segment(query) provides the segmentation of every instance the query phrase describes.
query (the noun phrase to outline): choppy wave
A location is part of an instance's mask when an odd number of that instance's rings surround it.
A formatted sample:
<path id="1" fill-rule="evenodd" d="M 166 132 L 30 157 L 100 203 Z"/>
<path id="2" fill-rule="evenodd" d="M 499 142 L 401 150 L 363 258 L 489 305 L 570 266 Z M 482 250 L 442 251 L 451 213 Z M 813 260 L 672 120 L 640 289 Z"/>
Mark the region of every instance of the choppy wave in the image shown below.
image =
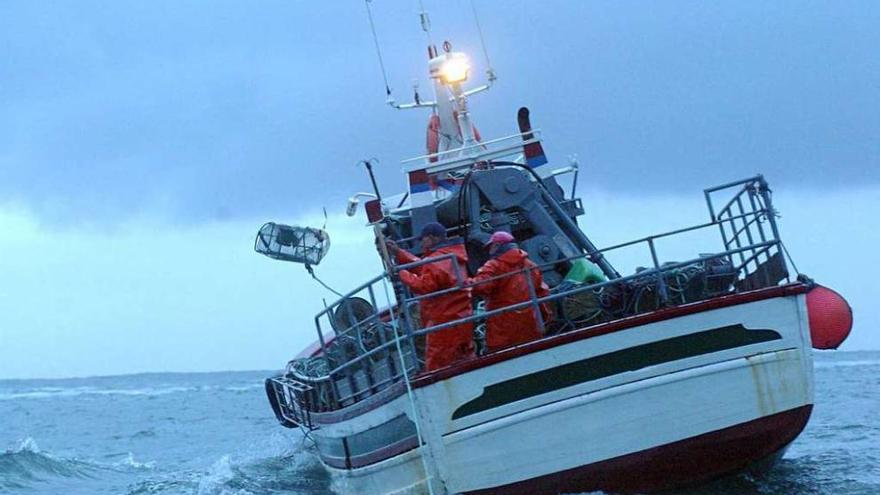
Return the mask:
<path id="1" fill-rule="evenodd" d="M 168 374 L 50 380 L 0 380 L 0 492 L 54 495 L 60 493 L 108 493 L 128 495 L 327 495 L 333 482 L 299 432 L 279 427 L 265 401 L 262 372 L 232 372 L 216 374 Z M 849 495 L 875 495 L 880 492 L 880 455 L 876 454 L 880 428 L 874 413 L 880 406 L 875 390 L 880 376 L 880 353 L 816 355 L 816 406 L 810 424 L 776 468 L 763 476 L 739 475 L 697 489 L 680 491 L 675 495 L 804 494 L 845 493 Z"/>
<path id="2" fill-rule="evenodd" d="M 273 493 L 329 493 L 327 476 L 312 453 L 306 450 L 290 451 L 268 457 L 247 459 L 223 454 L 206 470 L 161 471 L 154 461 L 139 460 L 130 451 L 120 460 L 110 463 L 61 457 L 41 450 L 33 439 L 29 437 L 0 454 L 0 492 L 26 490 L 41 486 L 64 485 L 72 482 L 63 480 L 73 478 L 100 483 L 112 475 L 124 475 L 139 480 L 127 483 L 126 495 L 167 495 L 185 493 L 197 495 L 261 495 Z"/>
<path id="3" fill-rule="evenodd" d="M 48 477 L 89 477 L 95 469 L 89 463 L 73 459 L 63 459 L 41 451 L 34 440 L 29 437 L 20 441 L 17 447 L 7 450 L 0 454 L 0 488 L 13 489 L 23 488 L 32 482 L 44 479 Z"/>
<path id="4" fill-rule="evenodd" d="M 140 471 L 151 472 L 157 464 L 153 461 L 138 461 L 130 451 L 119 461 L 109 464 L 96 461 L 63 457 L 41 450 L 33 438 L 28 437 L 19 441 L 17 445 L 0 454 L 0 489 L 24 489 L 35 484 L 66 478 L 92 479 L 101 477 L 109 473 L 127 473 Z"/>

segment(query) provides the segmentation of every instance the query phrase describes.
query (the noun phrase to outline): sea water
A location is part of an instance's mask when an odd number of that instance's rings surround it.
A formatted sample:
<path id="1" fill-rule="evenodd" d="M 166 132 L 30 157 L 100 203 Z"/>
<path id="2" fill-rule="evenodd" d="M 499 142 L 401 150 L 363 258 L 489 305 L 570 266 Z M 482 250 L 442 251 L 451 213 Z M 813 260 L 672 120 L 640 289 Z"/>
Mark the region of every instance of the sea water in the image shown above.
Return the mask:
<path id="1" fill-rule="evenodd" d="M 89 378 L 41 380 L 0 380 L 0 494 L 149 494 L 238 495 L 283 494 L 313 495 L 330 493 L 331 479 L 322 469 L 308 440 L 298 431 L 279 427 L 264 396 L 263 379 L 271 372 L 224 372 L 199 374 L 168 373 Z M 880 494 L 880 352 L 836 352 L 816 355 L 816 405 L 810 423 L 776 467 L 763 475 L 741 474 L 683 492 L 689 495 L 729 494 Z"/>

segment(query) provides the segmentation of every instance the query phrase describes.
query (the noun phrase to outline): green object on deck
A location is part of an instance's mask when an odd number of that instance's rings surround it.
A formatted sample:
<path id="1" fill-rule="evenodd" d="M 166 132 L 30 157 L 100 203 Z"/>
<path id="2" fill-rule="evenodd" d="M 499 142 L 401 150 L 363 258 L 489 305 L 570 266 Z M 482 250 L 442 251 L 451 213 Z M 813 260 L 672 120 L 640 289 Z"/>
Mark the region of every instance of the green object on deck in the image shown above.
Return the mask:
<path id="1" fill-rule="evenodd" d="M 588 260 L 581 258 L 582 259 L 577 259 L 572 262 L 572 267 L 566 275 L 564 280 L 568 282 L 579 283 L 598 283 L 606 280 L 606 278 L 598 266 Z"/>

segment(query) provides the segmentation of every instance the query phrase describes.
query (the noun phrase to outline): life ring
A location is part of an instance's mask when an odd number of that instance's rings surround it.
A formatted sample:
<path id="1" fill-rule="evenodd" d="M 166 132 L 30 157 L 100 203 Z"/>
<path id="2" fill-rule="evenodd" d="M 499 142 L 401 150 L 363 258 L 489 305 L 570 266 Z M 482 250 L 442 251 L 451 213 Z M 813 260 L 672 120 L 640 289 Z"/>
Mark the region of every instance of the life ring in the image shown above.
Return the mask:
<path id="1" fill-rule="evenodd" d="M 427 133 L 426 146 L 428 154 L 433 155 L 439 152 L 440 119 L 437 114 L 433 114 L 430 118 L 427 128 Z M 432 156 L 429 162 L 435 162 L 438 160 L 438 156 Z"/>

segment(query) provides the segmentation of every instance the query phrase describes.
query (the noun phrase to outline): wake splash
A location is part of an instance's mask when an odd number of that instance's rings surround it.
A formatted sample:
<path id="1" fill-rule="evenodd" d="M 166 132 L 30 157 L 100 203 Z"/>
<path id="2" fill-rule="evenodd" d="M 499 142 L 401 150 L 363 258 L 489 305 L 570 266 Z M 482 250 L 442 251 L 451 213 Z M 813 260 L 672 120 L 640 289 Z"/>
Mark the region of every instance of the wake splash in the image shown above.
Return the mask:
<path id="1" fill-rule="evenodd" d="M 239 470 L 234 470 L 232 464 L 230 456 L 224 455 L 213 465 L 206 474 L 199 479 L 197 495 L 252 495 L 252 493 L 244 488 L 235 486 L 245 479 Z"/>
<path id="2" fill-rule="evenodd" d="M 814 367 L 818 369 L 860 367 L 876 367 L 880 366 L 880 360 L 853 360 L 849 361 L 814 361 Z"/>
<path id="3" fill-rule="evenodd" d="M 280 493 L 305 494 L 323 494 L 330 493 L 328 477 L 312 453 L 299 451 L 275 457 L 246 460 L 236 459 L 230 455 L 223 455 L 205 471 L 184 471 L 174 472 L 142 481 L 130 487 L 126 495 L 147 495 L 189 493 L 196 495 L 264 495 Z"/>

